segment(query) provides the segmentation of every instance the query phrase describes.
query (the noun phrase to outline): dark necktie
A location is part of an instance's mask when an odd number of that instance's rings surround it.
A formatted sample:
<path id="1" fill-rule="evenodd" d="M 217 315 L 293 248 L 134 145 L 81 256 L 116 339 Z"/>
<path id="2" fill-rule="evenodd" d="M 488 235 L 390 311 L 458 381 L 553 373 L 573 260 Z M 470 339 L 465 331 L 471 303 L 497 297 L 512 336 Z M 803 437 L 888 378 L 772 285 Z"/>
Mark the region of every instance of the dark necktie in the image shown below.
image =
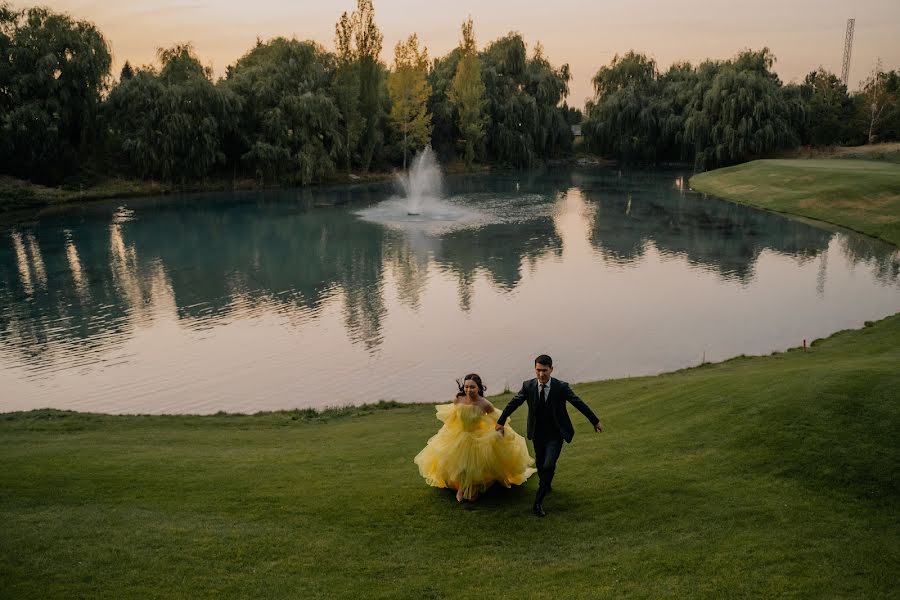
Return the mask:
<path id="1" fill-rule="evenodd" d="M 546 403 L 546 386 L 545 384 L 541 384 L 540 393 L 540 399 L 542 403 Z"/>

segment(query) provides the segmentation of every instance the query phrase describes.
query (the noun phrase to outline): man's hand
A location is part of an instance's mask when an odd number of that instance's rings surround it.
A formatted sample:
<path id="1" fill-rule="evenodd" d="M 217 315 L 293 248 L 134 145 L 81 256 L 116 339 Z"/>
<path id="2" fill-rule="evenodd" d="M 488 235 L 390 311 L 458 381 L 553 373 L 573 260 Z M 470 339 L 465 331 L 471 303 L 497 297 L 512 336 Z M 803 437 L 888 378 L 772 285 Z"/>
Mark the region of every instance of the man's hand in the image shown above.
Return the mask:
<path id="1" fill-rule="evenodd" d="M 497 423 L 495 426 L 495 430 L 499 432 L 500 432 L 501 435 L 504 435 L 505 429 L 504 425 Z"/>
<path id="2" fill-rule="evenodd" d="M 598 421 L 594 426 L 594 430 L 598 433 L 602 433 L 603 429 L 602 430 L 602 425 L 600 421 Z"/>

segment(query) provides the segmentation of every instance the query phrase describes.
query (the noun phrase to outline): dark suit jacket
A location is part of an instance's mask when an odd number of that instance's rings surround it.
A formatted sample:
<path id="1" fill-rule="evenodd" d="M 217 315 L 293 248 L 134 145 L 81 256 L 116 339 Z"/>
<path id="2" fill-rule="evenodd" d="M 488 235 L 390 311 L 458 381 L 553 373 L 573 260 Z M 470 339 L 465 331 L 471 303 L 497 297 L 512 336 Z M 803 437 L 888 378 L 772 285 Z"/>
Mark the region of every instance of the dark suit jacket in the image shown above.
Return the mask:
<path id="1" fill-rule="evenodd" d="M 567 411 L 566 402 L 570 403 L 578 410 L 595 426 L 600 420 L 585 403 L 573 392 L 568 383 L 551 377 L 548 402 L 556 425 L 566 442 L 571 442 L 574 435 L 574 430 Z M 539 383 L 535 378 L 523 382 L 521 389 L 506 406 L 498 419 L 499 424 L 504 425 L 509 416 L 523 403 L 527 402 L 528 406 L 527 437 L 532 440 L 536 431 L 537 407 L 539 401 Z"/>

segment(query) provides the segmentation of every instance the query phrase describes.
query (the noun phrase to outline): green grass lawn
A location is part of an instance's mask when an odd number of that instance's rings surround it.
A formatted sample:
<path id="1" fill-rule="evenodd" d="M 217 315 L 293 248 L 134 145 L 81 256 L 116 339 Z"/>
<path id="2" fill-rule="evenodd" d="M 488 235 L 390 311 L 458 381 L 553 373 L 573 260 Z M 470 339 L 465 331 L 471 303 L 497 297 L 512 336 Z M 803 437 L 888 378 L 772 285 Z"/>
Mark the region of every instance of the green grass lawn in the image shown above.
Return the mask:
<path id="1" fill-rule="evenodd" d="M 344 597 L 373 598 L 818 597 L 886 598 L 896 593 L 900 560 L 898 484 L 900 314 L 861 330 L 843 332 L 803 350 L 726 362 L 660 376 L 578 385 L 576 389 L 604 420 L 607 432 L 597 435 L 579 418 L 574 443 L 564 449 L 545 520 L 529 514 L 535 480 L 521 488 L 493 490 L 474 503 L 457 504 L 452 492 L 426 487 L 411 459 L 437 429 L 433 406 L 422 405 L 316 414 L 309 411 L 240 416 L 118 417 L 50 411 L 0 415 L 0 598 Z M 512 423 L 522 426 L 524 409 Z"/>
<path id="2" fill-rule="evenodd" d="M 760 160 L 696 175 L 689 180 L 692 188 L 705 193 L 774 211 L 789 213 L 844 226 L 900 245 L 900 165 L 890 162 L 853 159 L 823 159 L 819 160 L 787 159 L 783 160 Z"/>
<path id="3" fill-rule="evenodd" d="M 0 415 L 0 598 L 703 598 L 895 598 L 900 578 L 900 314 L 858 330 L 842 332 L 802 350 L 726 362 L 654 377 L 623 379 L 575 386 L 604 421 L 606 432 L 597 436 L 577 414 L 575 442 L 564 449 L 544 520 L 530 514 L 536 479 L 519 488 L 493 490 L 474 503 L 457 504 L 451 491 L 427 488 L 411 460 L 437 428 L 433 405 L 381 406 L 316 413 L 310 410 L 256 415 L 122 417 L 48 411 Z M 897 168 L 866 161 L 763 161 L 698 176 L 694 187 L 741 201 L 839 223 L 897 242 Z M 521 432 L 523 408 L 512 420 Z"/>

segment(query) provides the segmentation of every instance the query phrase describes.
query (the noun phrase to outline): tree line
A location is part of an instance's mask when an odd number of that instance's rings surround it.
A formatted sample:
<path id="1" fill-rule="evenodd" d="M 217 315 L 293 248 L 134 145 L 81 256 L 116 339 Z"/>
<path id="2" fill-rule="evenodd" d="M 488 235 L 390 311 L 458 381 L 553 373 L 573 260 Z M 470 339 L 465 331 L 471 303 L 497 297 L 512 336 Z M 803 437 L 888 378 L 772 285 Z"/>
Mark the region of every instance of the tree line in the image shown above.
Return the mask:
<path id="1" fill-rule="evenodd" d="M 587 103 L 583 128 L 592 151 L 629 163 L 692 162 L 696 171 L 743 162 L 802 145 L 854 145 L 900 139 L 900 72 L 873 70 L 858 93 L 850 94 L 839 78 L 821 68 L 808 74 L 801 84 L 783 84 L 772 70 L 776 57 L 766 48 L 758 51 L 745 50 L 728 60 L 708 60 L 696 66 L 686 62 L 673 64 L 666 72 L 659 71 L 654 60 L 635 52 L 615 57 L 610 64 L 599 69 L 592 81 L 596 95 Z"/>
<path id="2" fill-rule="evenodd" d="M 738 162 L 800 144 L 860 143 L 875 139 L 897 139 L 900 134 L 900 79 L 895 71 L 874 73 L 861 92 L 851 95 L 834 75 L 821 70 L 811 73 L 801 85 L 783 85 L 771 69 L 775 59 L 768 50 L 744 51 L 732 60 L 676 64 L 662 74 L 648 57 L 631 52 L 600 68 L 593 80 L 595 93 L 583 114 L 566 104 L 571 76 L 568 65 L 551 65 L 539 43 L 529 52 L 523 36 L 513 32 L 478 49 L 472 19 L 462 24 L 460 44 L 445 56 L 431 59 L 415 34 L 395 45 L 392 66 L 380 61 L 383 42 L 371 0 L 358 0 L 355 12 L 342 14 L 335 24 L 334 51 L 310 41 L 280 38 L 258 42 L 216 81 L 189 43 L 158 49 L 156 65 L 124 65 L 117 80 L 112 77 L 109 44 L 94 24 L 41 8 L 14 10 L 5 2 L 0 9 L 0 172 L 46 184 L 113 174 L 185 184 L 211 177 L 253 177 L 262 181 L 306 185 L 338 174 L 405 167 L 412 153 L 430 143 L 441 159 L 523 168 L 573 154 L 572 125 L 583 124 L 584 142 L 591 151 L 629 163 L 691 161 L 700 169 Z"/>

